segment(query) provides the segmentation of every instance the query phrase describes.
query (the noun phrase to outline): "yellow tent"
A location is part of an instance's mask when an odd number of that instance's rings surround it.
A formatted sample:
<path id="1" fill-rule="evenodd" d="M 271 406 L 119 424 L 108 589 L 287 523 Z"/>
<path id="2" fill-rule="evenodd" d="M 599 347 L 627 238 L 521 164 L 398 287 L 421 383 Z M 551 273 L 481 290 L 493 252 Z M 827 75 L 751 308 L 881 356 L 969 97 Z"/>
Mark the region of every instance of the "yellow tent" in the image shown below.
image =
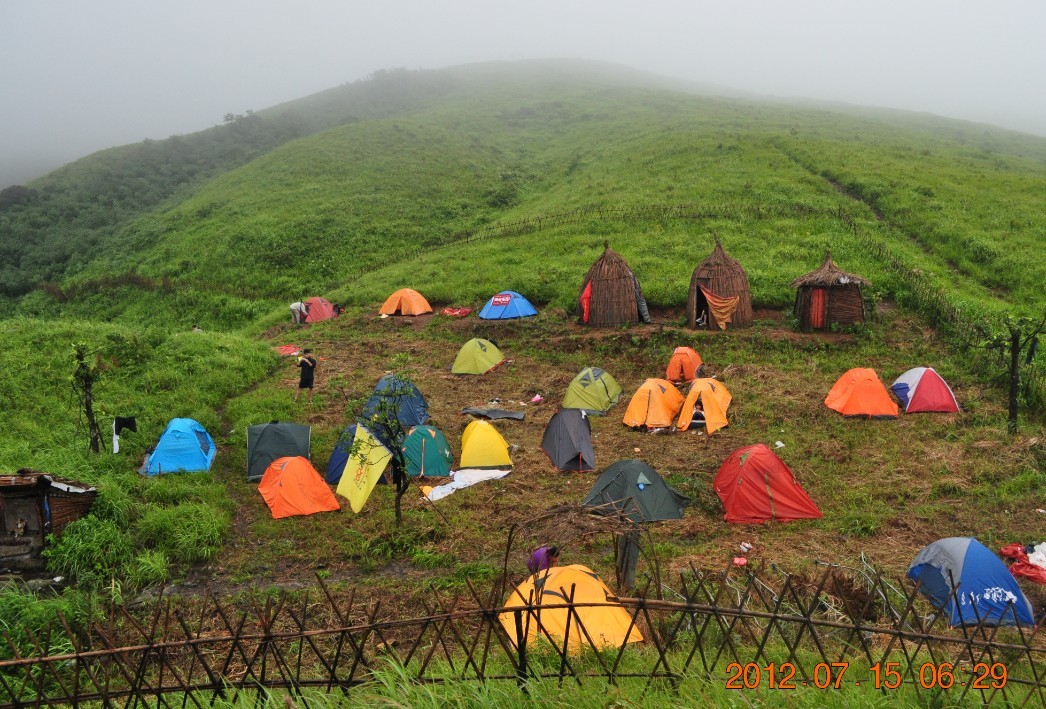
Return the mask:
<path id="1" fill-rule="evenodd" d="M 462 451 L 459 466 L 463 469 L 488 468 L 508 468 L 513 465 L 509 456 L 507 443 L 494 426 L 486 421 L 476 420 L 468 425 L 462 435 Z"/>
<path id="2" fill-rule="evenodd" d="M 649 428 L 664 428 L 672 425 L 685 399 L 673 384 L 664 379 L 650 378 L 643 383 L 631 399 L 623 420 L 625 424 L 632 427 L 645 426 Z"/>
<path id="3" fill-rule="evenodd" d="M 555 566 L 531 576 L 513 591 L 505 603 L 505 608 L 567 604 L 572 597 L 575 604 L 601 604 L 572 608 L 541 608 L 521 612 L 522 631 L 529 643 L 540 637 L 563 648 L 564 640 L 571 653 L 578 653 L 585 645 L 599 649 L 620 647 L 627 642 L 641 642 L 644 638 L 632 621 L 632 615 L 619 603 L 607 600 L 611 593 L 609 589 L 596 574 L 583 565 Z M 515 615 L 511 610 L 499 615 L 499 620 L 514 644 L 518 642 Z"/>
<path id="4" fill-rule="evenodd" d="M 335 492 L 347 499 L 353 512 L 359 513 L 391 458 L 391 453 L 362 425 L 358 425 L 355 434 L 350 454 Z"/>
<path id="5" fill-rule="evenodd" d="M 717 430 L 728 425 L 726 414 L 732 399 L 730 392 L 721 382 L 710 378 L 701 378 L 694 381 L 683 405 L 677 423 L 677 430 L 687 430 L 692 422 L 696 404 L 700 400 L 705 418 L 704 422 L 709 435 Z"/>

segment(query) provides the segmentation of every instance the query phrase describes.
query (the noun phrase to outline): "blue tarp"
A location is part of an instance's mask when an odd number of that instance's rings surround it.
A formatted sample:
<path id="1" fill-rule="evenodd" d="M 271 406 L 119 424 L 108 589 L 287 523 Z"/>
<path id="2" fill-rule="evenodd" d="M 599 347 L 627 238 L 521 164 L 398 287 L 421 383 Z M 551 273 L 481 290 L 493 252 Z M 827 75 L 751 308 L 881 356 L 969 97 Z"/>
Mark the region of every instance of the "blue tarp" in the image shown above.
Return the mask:
<path id="1" fill-rule="evenodd" d="M 216 448 L 211 437 L 201 424 L 190 418 L 177 418 L 171 420 L 160 438 L 154 451 L 150 456 L 146 468 L 147 475 L 152 476 L 163 473 L 180 472 L 205 471 L 210 469 L 216 453 Z"/>
<path id="2" fill-rule="evenodd" d="M 526 298 L 514 291 L 502 291 L 491 298 L 479 313 L 480 319 L 511 319 L 535 316 L 537 311 Z"/>

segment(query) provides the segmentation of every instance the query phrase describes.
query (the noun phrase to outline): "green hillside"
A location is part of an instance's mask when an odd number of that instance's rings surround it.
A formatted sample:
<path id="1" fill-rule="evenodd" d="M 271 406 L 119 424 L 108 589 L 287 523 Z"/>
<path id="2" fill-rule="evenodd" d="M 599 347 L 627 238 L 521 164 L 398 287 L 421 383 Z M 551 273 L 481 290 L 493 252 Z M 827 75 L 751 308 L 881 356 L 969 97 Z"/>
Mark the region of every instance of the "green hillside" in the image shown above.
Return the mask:
<path id="1" fill-rule="evenodd" d="M 977 534 L 989 545 L 1029 539 L 1042 527 L 1033 509 L 1046 493 L 1042 354 L 1024 366 L 1020 427 L 1007 436 L 1003 367 L 979 345 L 978 324 L 997 327 L 1005 314 L 1041 317 L 1046 306 L 1046 140 L 982 126 L 910 114 L 713 97 L 655 78 L 584 64 L 544 62 L 391 73 L 246 116 L 197 135 L 99 153 L 27 186 L 36 193 L 0 206 L 0 290 L 8 307 L 0 345 L 0 473 L 27 466 L 97 483 L 102 495 L 91 520 L 67 532 L 50 561 L 52 571 L 81 578 L 83 588 L 115 596 L 188 574 L 232 591 L 296 582 L 316 570 L 376 595 L 394 588 L 405 604 L 431 588 L 458 590 L 499 574 L 506 531 L 512 522 L 579 499 L 593 478 L 559 475 L 539 450 L 542 431 L 577 369 L 598 363 L 619 378 L 628 397 L 645 378 L 660 376 L 674 346 L 693 345 L 735 396 L 730 426 L 715 435 L 646 436 L 622 425 L 623 405 L 593 424 L 599 466 L 641 455 L 694 501 L 685 520 L 656 528 L 654 540 L 668 567 L 720 568 L 742 533 L 727 524 L 709 481 L 730 450 L 756 442 L 783 442 L 782 454 L 823 509 L 823 520 L 744 529 L 768 561 L 808 568 L 812 549 L 835 561 L 868 557 L 896 575 L 919 547 L 940 535 Z M 390 490 L 381 487 L 364 511 L 273 521 L 253 485 L 243 481 L 245 426 L 277 419 L 313 425 L 313 460 L 321 469 L 345 425 L 355 419 L 377 378 L 391 370 L 415 379 L 458 453 L 464 408 L 498 400 L 528 411 L 525 423 L 503 426 L 517 466 L 506 480 L 459 492 L 434 509 L 410 497 L 403 527 L 394 527 Z M 822 404 L 836 377 L 852 367 L 873 367 L 886 382 L 918 364 L 935 366 L 957 389 L 963 413 L 872 422 L 843 419 Z M 718 238 L 748 271 L 757 318 L 750 330 L 709 333 L 681 329 L 690 275 Z M 870 279 L 868 324 L 822 334 L 799 334 L 791 324 L 792 279 L 817 267 L 829 249 L 841 267 Z M 580 280 L 607 241 L 630 262 L 654 310 L 654 326 L 595 331 L 573 322 Z M 213 473 L 143 479 L 133 469 L 173 416 L 195 417 L 210 430 L 220 449 Z M 478 306 L 502 288 L 523 292 L 542 312 L 534 321 L 502 325 L 436 315 L 413 319 L 376 319 L 378 303 L 404 285 L 421 290 L 435 306 Z M 72 344 L 84 342 L 100 372 L 96 403 L 106 426 L 114 415 L 138 415 L 142 427 L 118 455 L 90 455 L 70 384 Z M 474 336 L 496 337 L 511 361 L 486 377 L 459 379 L 446 372 L 462 342 Z M 269 349 L 282 343 L 313 347 L 322 358 L 315 403 L 292 403 L 297 371 Z M 289 325 L 287 303 L 316 294 L 348 306 L 340 319 L 307 327 Z M 613 567 L 610 547 L 594 543 L 569 550 L 572 558 L 605 573 Z"/>

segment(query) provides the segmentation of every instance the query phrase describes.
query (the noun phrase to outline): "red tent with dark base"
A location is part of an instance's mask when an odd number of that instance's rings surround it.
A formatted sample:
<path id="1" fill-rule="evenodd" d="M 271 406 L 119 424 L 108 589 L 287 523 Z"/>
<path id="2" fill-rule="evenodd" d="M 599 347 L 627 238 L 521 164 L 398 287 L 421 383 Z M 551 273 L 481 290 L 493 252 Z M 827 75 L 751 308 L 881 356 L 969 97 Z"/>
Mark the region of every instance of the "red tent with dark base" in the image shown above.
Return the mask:
<path id="1" fill-rule="evenodd" d="M 725 520 L 732 523 L 759 523 L 767 521 L 784 521 L 821 518 L 822 514 L 816 505 L 797 481 L 788 466 L 764 444 L 757 444 L 736 450 L 728 457 L 719 470 L 714 481 L 714 488 L 726 511 Z"/>

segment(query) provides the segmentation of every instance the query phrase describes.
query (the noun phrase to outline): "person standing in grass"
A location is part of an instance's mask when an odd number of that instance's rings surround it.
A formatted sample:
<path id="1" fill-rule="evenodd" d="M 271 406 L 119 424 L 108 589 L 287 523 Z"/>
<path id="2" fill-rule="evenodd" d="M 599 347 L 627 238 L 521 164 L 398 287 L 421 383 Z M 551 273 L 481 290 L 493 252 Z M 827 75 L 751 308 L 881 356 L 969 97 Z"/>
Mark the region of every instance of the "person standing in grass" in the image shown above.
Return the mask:
<path id="1" fill-rule="evenodd" d="M 311 349 L 304 349 L 302 355 L 297 358 L 297 366 L 300 370 L 300 380 L 293 400 L 297 402 L 303 389 L 308 389 L 308 399 L 311 404 L 314 393 L 314 374 L 318 362 L 315 357 L 311 354 Z"/>

